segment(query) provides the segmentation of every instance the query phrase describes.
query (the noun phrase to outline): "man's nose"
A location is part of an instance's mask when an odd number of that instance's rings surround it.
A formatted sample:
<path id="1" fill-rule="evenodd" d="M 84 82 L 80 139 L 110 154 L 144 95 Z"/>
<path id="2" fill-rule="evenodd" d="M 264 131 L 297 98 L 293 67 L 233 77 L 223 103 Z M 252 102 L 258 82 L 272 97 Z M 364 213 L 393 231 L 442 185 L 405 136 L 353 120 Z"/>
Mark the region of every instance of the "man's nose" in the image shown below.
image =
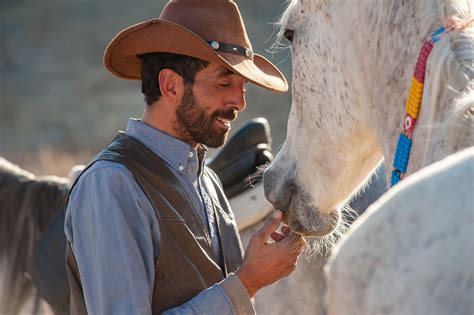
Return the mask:
<path id="1" fill-rule="evenodd" d="M 244 110 L 246 106 L 245 91 L 246 93 L 245 87 L 241 86 L 233 89 L 232 93 L 233 97 L 232 101 L 232 105 L 236 110 L 240 112 Z"/>

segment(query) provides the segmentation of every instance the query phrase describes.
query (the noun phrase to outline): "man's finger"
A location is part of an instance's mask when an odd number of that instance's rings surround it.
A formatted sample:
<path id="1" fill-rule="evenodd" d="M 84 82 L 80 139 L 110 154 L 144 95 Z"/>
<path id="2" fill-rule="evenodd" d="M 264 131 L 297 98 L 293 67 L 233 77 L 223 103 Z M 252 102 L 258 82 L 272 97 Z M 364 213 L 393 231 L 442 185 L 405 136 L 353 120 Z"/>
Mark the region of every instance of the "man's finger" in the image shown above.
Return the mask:
<path id="1" fill-rule="evenodd" d="M 274 231 L 270 236 L 275 242 L 279 242 L 285 238 L 286 236 L 278 232 Z"/>
<path id="2" fill-rule="evenodd" d="M 283 225 L 281 228 L 281 230 L 282 234 L 286 236 L 290 234 L 291 230 L 287 225 Z"/>
<path id="3" fill-rule="evenodd" d="M 275 210 L 268 216 L 263 226 L 257 231 L 255 235 L 259 240 L 260 242 L 264 243 L 276 229 L 279 225 L 281 221 L 282 217 L 282 212 L 278 210 Z"/>
<path id="4" fill-rule="evenodd" d="M 292 252 L 300 254 L 299 253 L 305 248 L 306 244 L 306 240 L 300 235 L 295 234 L 291 234 L 285 238 L 290 240 L 289 245 L 291 246 L 292 250 Z"/>
<path id="5" fill-rule="evenodd" d="M 293 233 L 291 233 L 285 237 L 284 242 L 292 245 L 293 246 L 304 246 L 306 243 L 305 238 L 300 235 L 296 234 L 292 232 Z"/>

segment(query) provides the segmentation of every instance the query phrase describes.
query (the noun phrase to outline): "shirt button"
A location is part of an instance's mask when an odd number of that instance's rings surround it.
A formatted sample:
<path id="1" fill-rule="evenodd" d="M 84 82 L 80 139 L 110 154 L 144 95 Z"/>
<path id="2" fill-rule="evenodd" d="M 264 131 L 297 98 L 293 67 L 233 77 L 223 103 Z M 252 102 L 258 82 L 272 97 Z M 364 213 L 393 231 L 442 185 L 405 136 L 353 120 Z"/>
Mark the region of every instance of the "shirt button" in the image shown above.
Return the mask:
<path id="1" fill-rule="evenodd" d="M 184 166 L 183 165 L 179 165 L 178 169 L 181 171 L 185 170 L 184 169 Z"/>
<path id="2" fill-rule="evenodd" d="M 193 158 L 194 155 L 193 152 L 190 151 L 189 154 L 189 158 Z"/>

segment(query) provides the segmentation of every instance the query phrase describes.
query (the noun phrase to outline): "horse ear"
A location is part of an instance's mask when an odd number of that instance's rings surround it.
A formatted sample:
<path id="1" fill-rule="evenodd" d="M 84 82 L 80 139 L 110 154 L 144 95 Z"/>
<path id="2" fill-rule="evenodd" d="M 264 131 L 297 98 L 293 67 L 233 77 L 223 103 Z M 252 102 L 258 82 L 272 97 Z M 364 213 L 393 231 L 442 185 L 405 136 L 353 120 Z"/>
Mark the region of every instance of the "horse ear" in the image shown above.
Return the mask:
<path id="1" fill-rule="evenodd" d="M 74 182 L 83 170 L 84 170 L 85 166 L 86 165 L 76 165 L 72 167 L 68 175 L 68 177 L 70 180 L 71 184 L 74 183 Z"/>

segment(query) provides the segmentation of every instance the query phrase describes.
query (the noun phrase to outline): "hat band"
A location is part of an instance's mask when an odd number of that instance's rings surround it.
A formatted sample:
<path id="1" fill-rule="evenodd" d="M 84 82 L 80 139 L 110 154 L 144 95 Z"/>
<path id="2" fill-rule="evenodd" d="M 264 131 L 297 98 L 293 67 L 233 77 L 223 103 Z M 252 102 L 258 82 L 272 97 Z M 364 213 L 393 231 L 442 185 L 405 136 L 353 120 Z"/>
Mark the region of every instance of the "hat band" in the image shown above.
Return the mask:
<path id="1" fill-rule="evenodd" d="M 254 59 L 254 55 L 253 51 L 249 48 L 247 48 L 235 45 L 220 42 L 216 41 L 207 41 L 207 42 L 214 50 L 218 51 L 231 53 L 238 54 L 253 60 Z"/>

